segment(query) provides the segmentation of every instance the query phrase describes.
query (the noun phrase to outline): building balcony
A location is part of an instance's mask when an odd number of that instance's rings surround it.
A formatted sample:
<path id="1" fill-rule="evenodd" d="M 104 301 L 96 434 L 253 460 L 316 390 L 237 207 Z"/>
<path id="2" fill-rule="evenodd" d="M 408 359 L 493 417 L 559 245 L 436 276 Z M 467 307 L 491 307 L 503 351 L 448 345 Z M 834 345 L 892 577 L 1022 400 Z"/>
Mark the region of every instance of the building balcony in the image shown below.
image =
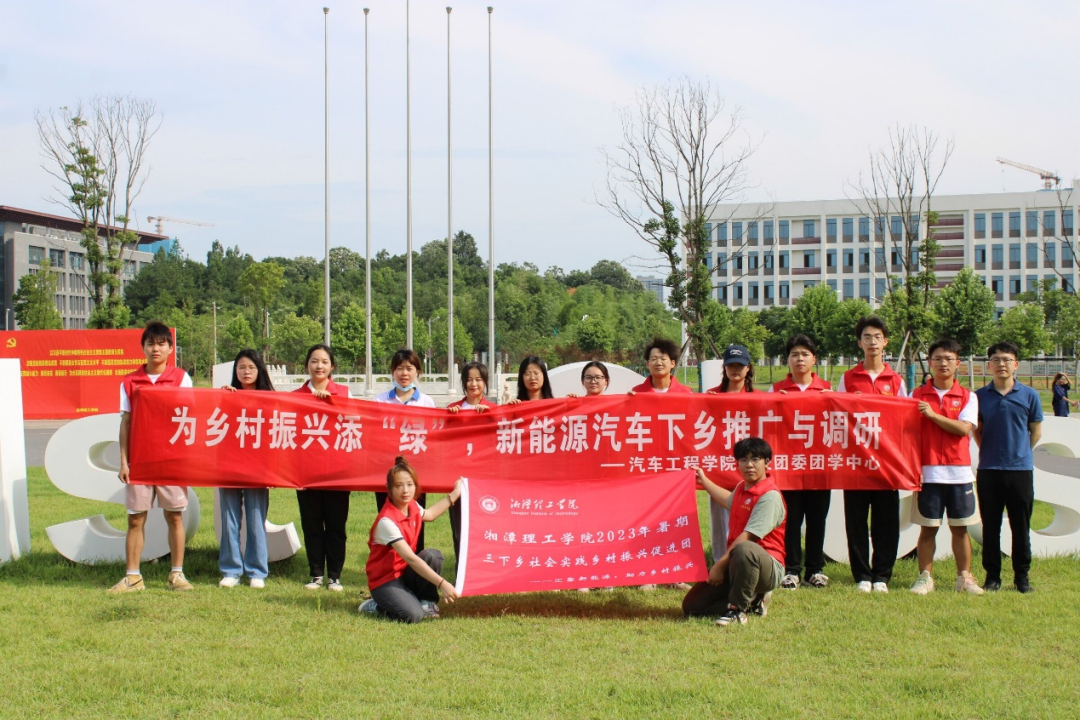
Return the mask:
<path id="1" fill-rule="evenodd" d="M 964 218 L 939 218 L 934 227 L 963 227 L 964 223 Z"/>
<path id="2" fill-rule="evenodd" d="M 937 264 L 935 267 L 935 271 L 940 272 L 958 272 L 964 268 L 964 263 L 948 263 L 946 264 Z"/>
<path id="3" fill-rule="evenodd" d="M 821 275 L 821 268 L 817 267 L 804 267 L 802 268 L 794 268 L 792 272 L 793 275 Z"/>
<path id="4" fill-rule="evenodd" d="M 963 230 L 958 232 L 936 232 L 934 235 L 935 239 L 940 240 L 964 240 L 964 234 Z"/>
<path id="5" fill-rule="evenodd" d="M 936 257 L 943 258 L 954 258 L 958 257 L 961 258 L 964 256 L 964 252 L 963 248 L 950 248 L 941 250 Z"/>
<path id="6" fill-rule="evenodd" d="M 791 240 L 791 245 L 803 245 L 820 244 L 822 238 L 818 237 L 804 237 L 800 238 L 795 238 Z"/>

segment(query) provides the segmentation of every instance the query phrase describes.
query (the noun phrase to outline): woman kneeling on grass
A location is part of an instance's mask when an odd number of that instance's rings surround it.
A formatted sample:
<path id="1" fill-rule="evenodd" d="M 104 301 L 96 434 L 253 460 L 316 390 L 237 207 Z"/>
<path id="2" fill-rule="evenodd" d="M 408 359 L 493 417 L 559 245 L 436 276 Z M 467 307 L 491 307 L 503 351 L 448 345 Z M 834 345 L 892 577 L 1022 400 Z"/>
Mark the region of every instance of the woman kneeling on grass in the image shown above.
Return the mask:
<path id="1" fill-rule="evenodd" d="M 371 528 L 369 540 L 370 553 L 366 566 L 371 598 L 359 606 L 360 612 L 383 614 L 392 619 L 418 624 L 427 617 L 439 618 L 438 602 L 440 590 L 448 603 L 459 598 L 455 588 L 441 576 L 444 555 L 436 549 L 426 548 L 417 554 L 415 549 L 422 524 L 436 519 L 457 501 L 461 493 L 461 480 L 457 481 L 449 495 L 427 510 L 415 501 L 420 492 L 420 485 L 415 469 L 410 466 L 405 458 L 399 456 L 387 475 L 388 499 Z"/>

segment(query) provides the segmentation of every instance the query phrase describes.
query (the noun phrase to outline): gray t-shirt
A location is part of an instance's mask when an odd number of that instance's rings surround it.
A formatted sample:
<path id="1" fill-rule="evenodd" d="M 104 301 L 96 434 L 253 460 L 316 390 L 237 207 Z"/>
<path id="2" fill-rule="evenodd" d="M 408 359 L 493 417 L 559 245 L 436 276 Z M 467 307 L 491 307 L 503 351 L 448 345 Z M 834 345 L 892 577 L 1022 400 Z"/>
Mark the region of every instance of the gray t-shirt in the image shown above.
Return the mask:
<path id="1" fill-rule="evenodd" d="M 785 519 L 785 509 L 781 493 L 777 490 L 770 490 L 762 495 L 758 500 L 752 511 L 744 530 L 759 538 L 763 538 L 770 532 L 781 525 Z M 783 576 L 783 565 L 773 557 L 775 576 L 778 580 Z"/>

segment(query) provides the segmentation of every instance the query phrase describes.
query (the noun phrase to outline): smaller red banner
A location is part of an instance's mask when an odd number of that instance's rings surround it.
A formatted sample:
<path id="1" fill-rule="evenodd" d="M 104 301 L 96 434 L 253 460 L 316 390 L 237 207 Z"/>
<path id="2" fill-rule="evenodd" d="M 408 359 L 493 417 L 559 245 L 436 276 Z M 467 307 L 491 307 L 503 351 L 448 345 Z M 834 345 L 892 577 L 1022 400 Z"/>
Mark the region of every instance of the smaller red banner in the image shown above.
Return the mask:
<path id="1" fill-rule="evenodd" d="M 693 470 L 604 479 L 528 481 L 505 478 L 497 480 L 471 478 L 464 482 L 461 555 L 458 565 L 456 590 L 462 596 L 665 583 L 705 581 L 707 572 L 698 518 Z"/>

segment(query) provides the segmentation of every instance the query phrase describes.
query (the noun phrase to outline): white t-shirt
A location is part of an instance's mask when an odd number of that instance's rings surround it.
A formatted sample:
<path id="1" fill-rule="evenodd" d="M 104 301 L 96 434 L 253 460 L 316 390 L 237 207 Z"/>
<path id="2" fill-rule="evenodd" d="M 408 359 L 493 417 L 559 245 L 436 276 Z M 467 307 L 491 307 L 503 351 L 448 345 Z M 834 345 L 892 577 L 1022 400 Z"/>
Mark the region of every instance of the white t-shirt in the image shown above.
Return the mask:
<path id="1" fill-rule="evenodd" d="M 905 380 L 901 379 L 899 387 L 895 397 L 908 397 Z M 843 375 L 842 374 L 837 388 L 837 392 L 846 392 L 846 389 Z M 868 372 L 872 383 L 880 376 L 880 372 Z"/>
<path id="2" fill-rule="evenodd" d="M 388 546 L 397 541 L 404 539 L 403 534 L 399 527 L 394 521 L 387 517 L 382 517 L 376 526 L 374 537 L 374 541 L 378 544 Z M 418 505 L 420 513 L 420 517 L 424 518 L 424 508 Z"/>
<path id="3" fill-rule="evenodd" d="M 805 392 L 811 385 L 812 383 L 803 384 L 795 383 L 801 392 Z M 772 392 L 774 391 L 772 386 L 770 386 L 767 392 Z"/>
<path id="4" fill-rule="evenodd" d="M 416 387 L 412 394 L 403 401 L 398 398 L 395 389 L 375 395 L 373 399 L 374 402 L 397 404 L 431 408 L 437 407 L 433 399 L 429 396 L 421 392 Z"/>
<path id="5" fill-rule="evenodd" d="M 658 393 L 666 393 L 670 389 L 670 385 L 668 388 L 653 388 L 653 392 Z"/>
<path id="6" fill-rule="evenodd" d="M 950 465 L 948 466 L 922 466 L 923 483 L 952 484 L 963 484 L 976 481 L 970 465 Z M 958 420 L 971 423 L 973 427 L 978 426 L 978 396 L 972 391 L 967 402 L 961 411 Z M 947 391 L 933 387 L 939 398 L 943 398 Z"/>
<path id="7" fill-rule="evenodd" d="M 131 413 L 130 400 L 127 395 L 123 382 L 120 386 L 120 413 Z M 190 377 L 184 370 L 184 376 L 179 387 L 184 388 L 192 388 L 193 384 Z M 152 383 L 156 383 L 161 374 L 154 375 L 146 374 Z"/>

